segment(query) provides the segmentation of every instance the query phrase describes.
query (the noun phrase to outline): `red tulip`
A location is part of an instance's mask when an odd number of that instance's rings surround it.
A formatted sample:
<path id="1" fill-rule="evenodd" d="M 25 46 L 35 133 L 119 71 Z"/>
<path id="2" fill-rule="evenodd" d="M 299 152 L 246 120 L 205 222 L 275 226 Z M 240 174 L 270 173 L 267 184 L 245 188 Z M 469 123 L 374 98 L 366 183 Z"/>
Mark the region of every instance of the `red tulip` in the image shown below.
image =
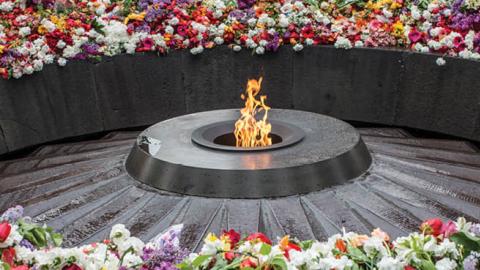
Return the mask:
<path id="1" fill-rule="evenodd" d="M 270 239 L 262 233 L 258 232 L 250 235 L 245 239 L 248 241 L 258 241 L 271 245 L 272 243 Z"/>
<path id="2" fill-rule="evenodd" d="M 4 223 L 0 223 L 0 243 L 5 242 L 9 235 L 10 235 L 11 229 L 11 225 L 9 223 L 5 222 Z"/>
<path id="3" fill-rule="evenodd" d="M 438 218 L 433 218 L 435 219 L 430 219 L 423 222 L 420 227 L 420 230 L 424 233 L 428 235 L 432 235 L 436 237 L 437 236 L 441 234 L 441 231 L 443 224 L 442 220 Z"/>

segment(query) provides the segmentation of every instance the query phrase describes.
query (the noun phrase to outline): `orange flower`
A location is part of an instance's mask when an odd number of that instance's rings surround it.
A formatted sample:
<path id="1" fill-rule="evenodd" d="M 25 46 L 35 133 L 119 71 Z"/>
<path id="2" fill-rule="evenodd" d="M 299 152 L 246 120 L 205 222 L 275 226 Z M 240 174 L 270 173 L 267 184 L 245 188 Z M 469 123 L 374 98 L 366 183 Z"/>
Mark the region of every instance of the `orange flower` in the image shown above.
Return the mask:
<path id="1" fill-rule="evenodd" d="M 378 228 L 377 228 L 373 230 L 371 234 L 374 237 L 378 237 L 376 238 L 384 239 L 382 240 L 386 242 L 390 241 L 390 239 L 389 235 L 385 232 Z"/>
<path id="2" fill-rule="evenodd" d="M 363 245 L 366 240 L 368 240 L 369 237 L 366 235 L 357 235 L 350 240 L 350 244 L 354 247 L 359 247 Z"/>
<path id="3" fill-rule="evenodd" d="M 336 242 L 335 247 L 340 251 L 343 253 L 346 253 L 347 251 L 346 242 L 341 239 L 337 239 Z"/>

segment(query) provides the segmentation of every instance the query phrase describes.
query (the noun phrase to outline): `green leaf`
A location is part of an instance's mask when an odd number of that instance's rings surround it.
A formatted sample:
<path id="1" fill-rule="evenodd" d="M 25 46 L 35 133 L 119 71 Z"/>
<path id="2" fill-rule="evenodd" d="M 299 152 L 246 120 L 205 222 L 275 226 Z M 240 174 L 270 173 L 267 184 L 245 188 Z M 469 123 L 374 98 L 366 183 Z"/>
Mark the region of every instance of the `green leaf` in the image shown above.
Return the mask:
<path id="1" fill-rule="evenodd" d="M 63 241 L 63 236 L 59 233 L 51 233 L 50 235 L 55 246 L 59 247 L 59 245 L 60 247 Z"/>
<path id="2" fill-rule="evenodd" d="M 275 270 L 287 270 L 288 268 L 286 263 L 284 259 L 282 258 L 277 258 L 279 257 L 272 259 L 272 266 L 273 266 Z"/>
<path id="3" fill-rule="evenodd" d="M 43 247 L 47 246 L 47 242 L 46 233 L 44 229 L 38 227 L 31 230 L 31 231 L 33 235 L 39 244 L 39 247 Z"/>
<path id="4" fill-rule="evenodd" d="M 211 255 L 201 255 L 199 256 L 193 260 L 192 265 L 194 267 L 198 267 L 208 260 L 209 259 L 211 258 Z"/>
<path id="5" fill-rule="evenodd" d="M 235 258 L 232 262 L 224 267 L 224 269 L 235 269 L 239 268 L 240 265 L 243 259 L 239 257 L 240 258 Z"/>
<path id="6" fill-rule="evenodd" d="M 301 250 L 305 250 L 311 248 L 312 245 L 314 241 L 312 240 L 306 240 L 308 241 L 304 241 L 300 242 L 300 247 L 303 249 Z"/>
<path id="7" fill-rule="evenodd" d="M 266 255 L 270 254 L 271 250 L 271 246 L 267 244 L 263 243 L 262 244 L 262 245 L 260 249 L 260 254 L 265 255 Z"/>
<path id="8" fill-rule="evenodd" d="M 422 260 L 420 266 L 421 270 L 436 270 L 435 266 L 432 261 L 426 260 Z"/>
<path id="9" fill-rule="evenodd" d="M 184 262 L 177 264 L 176 267 L 181 270 L 193 270 L 193 267 L 189 264 L 185 262 Z"/>
<path id="10" fill-rule="evenodd" d="M 472 251 L 476 251 L 480 250 L 480 238 L 474 236 L 464 232 L 460 231 L 450 236 L 450 240 L 454 242 L 458 245 L 462 245 L 464 249 L 464 257 L 468 256 Z"/>
<path id="11" fill-rule="evenodd" d="M 348 255 L 353 259 L 356 261 L 360 261 L 363 262 L 368 261 L 368 257 L 359 249 L 349 245 L 347 248 Z"/>
<path id="12" fill-rule="evenodd" d="M 10 265 L 6 263 L 3 263 L 1 260 L 0 263 L 3 267 L 4 270 L 10 270 Z"/>

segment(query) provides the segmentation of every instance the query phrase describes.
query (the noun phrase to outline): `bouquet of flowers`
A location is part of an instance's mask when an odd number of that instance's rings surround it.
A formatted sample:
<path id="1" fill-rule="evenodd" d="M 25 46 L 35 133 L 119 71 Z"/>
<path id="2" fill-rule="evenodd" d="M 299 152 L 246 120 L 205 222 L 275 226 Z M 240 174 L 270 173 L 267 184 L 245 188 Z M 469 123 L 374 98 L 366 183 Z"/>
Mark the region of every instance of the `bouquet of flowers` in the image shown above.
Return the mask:
<path id="1" fill-rule="evenodd" d="M 285 236 L 275 244 L 262 233 L 254 233 L 242 239 L 239 234 L 233 230 L 226 231 L 219 237 L 213 234 L 209 234 L 204 241 L 204 245 L 199 253 L 192 253 L 178 266 L 181 270 L 232 269 L 238 269 L 251 270 L 255 269 L 272 270 L 310 269 L 341 270 L 373 269 L 386 270 L 411 270 L 416 269 L 429 270 L 480 269 L 480 224 L 467 223 L 464 218 L 460 218 L 455 222 L 451 221 L 444 223 L 439 219 L 426 220 L 420 227 L 420 232 L 415 232 L 405 237 L 391 239 L 388 234 L 380 229 L 373 230 L 370 235 L 345 232 L 331 236 L 327 241 L 322 242 L 314 240 L 301 241 Z"/>
<path id="2" fill-rule="evenodd" d="M 113 225 L 109 238 L 101 242 L 83 246 L 70 248 L 61 248 L 62 236 L 54 231 L 51 227 L 32 223 L 28 217 L 23 217 L 23 207 L 17 206 L 6 211 L 0 218 L 0 270 L 25 270 L 30 269 L 47 270 L 51 269 L 72 270 L 81 270 L 140 269 L 144 270 L 153 269 L 174 269 L 176 264 L 180 263 L 187 254 L 186 250 L 180 248 L 179 239 L 183 225 L 177 225 L 170 227 L 165 233 L 161 234 L 148 243 L 130 235 L 130 231 L 122 224 Z"/>

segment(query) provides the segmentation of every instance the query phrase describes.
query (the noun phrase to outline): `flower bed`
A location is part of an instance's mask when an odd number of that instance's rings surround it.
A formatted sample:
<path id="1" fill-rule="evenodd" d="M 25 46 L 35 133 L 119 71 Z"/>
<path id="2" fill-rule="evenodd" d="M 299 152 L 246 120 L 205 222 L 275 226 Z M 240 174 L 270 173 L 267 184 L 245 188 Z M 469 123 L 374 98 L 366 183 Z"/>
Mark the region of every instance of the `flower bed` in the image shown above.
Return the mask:
<path id="1" fill-rule="evenodd" d="M 414 232 L 405 237 L 390 239 L 389 235 L 378 228 L 369 235 L 346 232 L 332 236 L 326 241 L 321 242 L 316 240 L 300 241 L 284 236 L 275 244 L 262 233 L 254 233 L 243 238 L 234 230 L 225 231 L 220 237 L 210 233 L 206 238 L 200 252 L 190 254 L 180 247 L 179 238 L 183 225 L 174 225 L 147 244 L 130 234 L 123 224 L 113 226 L 109 239 L 81 247 L 61 248 L 62 236 L 46 225 L 42 226 L 32 223 L 28 217 L 22 217 L 23 209 L 18 206 L 6 211 L 0 218 L 0 270 L 54 269 L 73 270 L 141 269 L 166 270 L 175 269 L 186 270 L 215 269 L 273 270 L 342 269 L 364 269 L 407 270 L 420 269 L 431 270 L 480 269 L 480 224 L 473 224 L 460 217 L 456 222 L 443 222 L 437 218 L 426 221 L 420 225 L 420 232 Z"/>
<path id="2" fill-rule="evenodd" d="M 366 47 L 398 47 L 423 52 L 431 52 L 470 59 L 480 59 L 480 2 L 473 0 L 333 0 L 323 1 L 307 0 L 303 1 L 287 0 L 274 1 L 266 0 L 257 1 L 253 0 L 99 0 L 0 0 L 0 74 L 5 78 L 15 78 L 41 70 L 44 65 L 56 62 L 61 66 L 71 59 L 98 59 L 104 55 L 153 51 L 164 54 L 173 49 L 188 49 L 193 54 L 201 53 L 204 49 L 224 44 L 236 51 L 247 48 L 257 55 L 276 50 L 283 44 L 290 44 L 296 52 L 307 46 L 321 44 L 332 44 L 339 48 Z M 445 60 L 441 57 L 436 60 L 439 65 L 445 64 Z"/>

